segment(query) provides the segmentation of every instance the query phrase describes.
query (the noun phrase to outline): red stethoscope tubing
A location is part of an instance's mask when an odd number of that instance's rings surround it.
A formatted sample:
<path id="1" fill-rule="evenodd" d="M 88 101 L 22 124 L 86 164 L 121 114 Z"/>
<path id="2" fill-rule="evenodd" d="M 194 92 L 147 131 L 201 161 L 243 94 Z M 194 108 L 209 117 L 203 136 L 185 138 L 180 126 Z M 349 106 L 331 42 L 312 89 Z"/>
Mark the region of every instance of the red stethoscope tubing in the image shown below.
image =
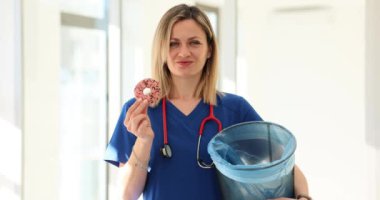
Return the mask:
<path id="1" fill-rule="evenodd" d="M 213 107 L 214 106 L 210 105 L 209 112 L 209 116 L 202 120 L 201 125 L 199 131 L 199 136 L 202 136 L 205 124 L 206 124 L 208 120 L 209 121 L 211 120 L 216 122 L 218 126 L 218 131 L 219 133 L 222 129 L 222 125 L 221 121 L 214 116 Z"/>
<path id="2" fill-rule="evenodd" d="M 212 168 L 214 164 L 213 163 L 209 164 L 206 163 L 201 160 L 199 155 L 200 149 L 200 145 L 205 125 L 208 121 L 213 121 L 217 123 L 218 127 L 218 131 L 219 133 L 222 129 L 222 124 L 220 120 L 215 117 L 214 112 L 214 108 L 210 103 L 209 110 L 209 115 L 205 118 L 202 120 L 199 131 L 197 147 L 197 162 L 200 167 L 205 169 Z M 168 134 L 167 125 L 166 104 L 166 98 L 163 98 L 162 101 L 163 124 L 164 138 L 164 146 L 161 150 L 162 153 L 164 157 L 169 158 L 172 156 L 172 151 L 168 143 Z"/>
<path id="3" fill-rule="evenodd" d="M 222 129 L 222 124 L 220 120 L 216 118 L 214 114 L 214 110 L 212 105 L 210 105 L 209 110 L 209 116 L 208 116 L 202 120 L 201 125 L 199 131 L 199 136 L 202 136 L 204 129 L 205 124 L 209 121 L 211 120 L 216 122 L 218 126 L 218 131 L 219 133 Z M 167 124 L 166 105 L 166 98 L 163 98 L 162 101 L 163 101 L 162 104 L 163 122 L 164 136 L 164 144 L 167 145 L 168 143 L 168 137 Z"/>
<path id="4" fill-rule="evenodd" d="M 163 101 L 162 104 L 163 122 L 164 136 L 164 144 L 167 145 L 168 143 L 168 138 L 167 123 L 166 108 L 166 98 L 163 98 L 162 101 Z"/>

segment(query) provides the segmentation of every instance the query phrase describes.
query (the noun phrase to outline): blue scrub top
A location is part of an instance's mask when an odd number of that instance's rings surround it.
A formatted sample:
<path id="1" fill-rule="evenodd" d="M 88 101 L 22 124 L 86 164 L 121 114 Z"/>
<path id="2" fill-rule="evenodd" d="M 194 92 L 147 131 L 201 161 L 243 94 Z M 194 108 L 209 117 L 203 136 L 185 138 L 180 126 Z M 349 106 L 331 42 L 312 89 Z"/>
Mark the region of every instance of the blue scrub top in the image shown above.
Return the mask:
<path id="1" fill-rule="evenodd" d="M 202 120 L 209 115 L 209 105 L 201 101 L 190 114 L 186 116 L 169 101 L 167 101 L 167 117 L 168 141 L 173 153 L 172 159 L 165 158 L 161 155 L 160 150 L 163 145 L 162 101 L 157 107 L 147 109 L 155 135 L 149 163 L 152 170 L 148 174 L 143 194 L 144 199 L 149 200 L 179 200 L 217 200 L 221 199 L 221 192 L 217 180 L 215 168 L 209 169 L 203 169 L 198 166 L 196 158 L 196 154 L 199 128 Z M 218 98 L 218 102 L 214 109 L 214 114 L 222 123 L 224 129 L 238 123 L 250 121 L 261 121 L 262 119 L 245 99 L 236 95 L 226 93 Z M 131 153 L 132 148 L 136 139 L 134 135 L 128 132 L 123 124 L 127 110 L 136 100 L 132 99 L 127 102 L 124 105 L 112 137 L 107 147 L 104 160 L 118 167 L 120 163 L 126 163 Z M 218 131 L 217 125 L 214 121 L 210 121 L 205 125 L 200 148 L 200 158 L 207 163 L 212 163 L 211 159 L 207 151 L 207 145 L 212 138 Z"/>

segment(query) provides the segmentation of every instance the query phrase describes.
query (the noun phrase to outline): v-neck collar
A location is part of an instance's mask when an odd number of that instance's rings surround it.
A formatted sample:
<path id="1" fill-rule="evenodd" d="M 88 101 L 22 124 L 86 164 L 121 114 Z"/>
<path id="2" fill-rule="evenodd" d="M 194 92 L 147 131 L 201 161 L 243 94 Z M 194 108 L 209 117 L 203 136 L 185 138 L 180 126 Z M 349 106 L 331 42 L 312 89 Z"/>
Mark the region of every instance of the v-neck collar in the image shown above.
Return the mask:
<path id="1" fill-rule="evenodd" d="M 205 104 L 202 99 L 197 103 L 197 104 L 193 110 L 187 115 L 186 115 L 174 105 L 171 101 L 167 100 L 166 101 L 167 107 L 166 107 L 169 112 L 173 113 L 177 116 L 181 118 L 188 119 L 192 119 L 200 114 L 204 112 L 204 106 Z"/>

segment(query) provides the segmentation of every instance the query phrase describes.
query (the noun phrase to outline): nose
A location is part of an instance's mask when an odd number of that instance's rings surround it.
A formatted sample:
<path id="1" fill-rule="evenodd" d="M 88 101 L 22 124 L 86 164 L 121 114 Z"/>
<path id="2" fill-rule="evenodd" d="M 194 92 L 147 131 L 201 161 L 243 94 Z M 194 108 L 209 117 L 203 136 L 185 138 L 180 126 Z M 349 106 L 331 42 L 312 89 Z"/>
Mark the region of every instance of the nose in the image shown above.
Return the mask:
<path id="1" fill-rule="evenodd" d="M 190 50 L 188 46 L 186 45 L 181 45 L 179 52 L 179 56 L 183 57 L 187 57 L 190 56 Z"/>

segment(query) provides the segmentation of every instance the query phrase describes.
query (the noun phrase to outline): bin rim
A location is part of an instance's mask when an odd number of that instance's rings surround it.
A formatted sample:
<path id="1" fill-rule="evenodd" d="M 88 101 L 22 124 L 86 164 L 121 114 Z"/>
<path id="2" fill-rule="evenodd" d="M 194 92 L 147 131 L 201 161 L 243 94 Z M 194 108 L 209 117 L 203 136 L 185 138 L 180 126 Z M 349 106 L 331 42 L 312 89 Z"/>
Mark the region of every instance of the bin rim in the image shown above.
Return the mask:
<path id="1" fill-rule="evenodd" d="M 292 151 L 282 159 L 274 161 L 269 165 L 240 165 L 242 164 L 236 165 L 230 164 L 229 162 L 225 162 L 223 163 L 227 163 L 230 168 L 233 168 L 233 170 L 241 170 L 264 169 L 279 165 L 283 163 L 293 156 L 297 147 L 297 144 L 295 136 L 291 133 L 288 129 L 281 125 L 273 122 L 267 121 L 246 121 L 248 122 L 243 122 L 235 124 L 231 126 L 227 127 L 216 134 L 214 138 L 210 141 L 209 145 L 211 145 L 215 139 L 220 134 L 224 132 L 237 126 L 245 125 L 250 124 L 262 124 L 273 125 L 285 130 L 286 131 L 290 134 L 290 136 L 294 141 L 294 147 Z M 218 158 L 217 159 L 218 162 L 213 161 L 218 169 L 218 164 L 216 163 L 220 163 L 219 160 L 224 160 L 220 158 L 219 154 L 215 153 L 216 154 Z M 217 152 L 215 150 L 211 149 L 213 152 Z"/>

